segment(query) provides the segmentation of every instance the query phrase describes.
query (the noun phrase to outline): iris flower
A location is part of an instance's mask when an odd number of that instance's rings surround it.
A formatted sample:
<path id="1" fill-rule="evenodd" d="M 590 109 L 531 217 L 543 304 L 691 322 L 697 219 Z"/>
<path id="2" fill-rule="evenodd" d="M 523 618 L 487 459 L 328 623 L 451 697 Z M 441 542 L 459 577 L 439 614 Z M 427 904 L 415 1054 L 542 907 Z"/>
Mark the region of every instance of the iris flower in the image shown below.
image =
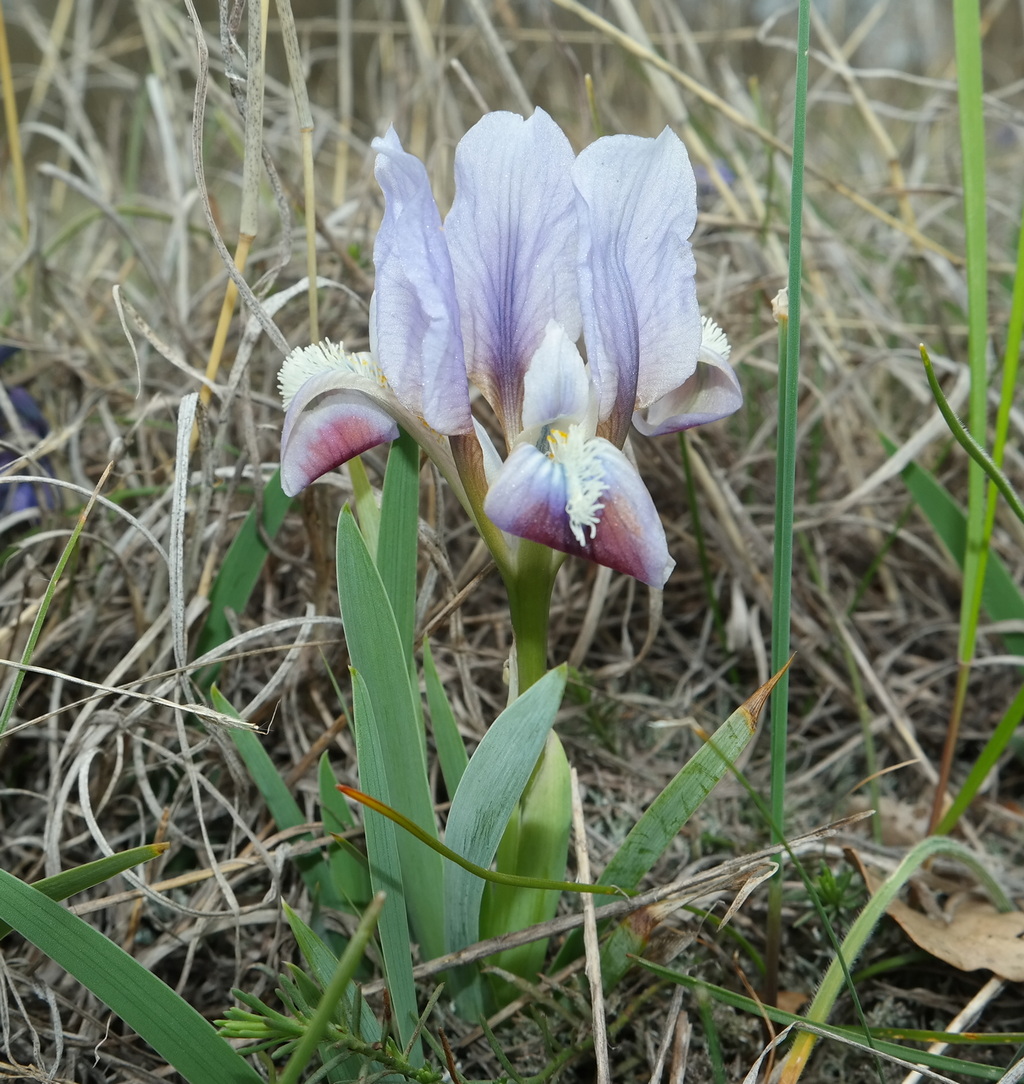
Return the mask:
<path id="1" fill-rule="evenodd" d="M 422 162 L 404 150 L 393 128 L 374 142 L 376 177 L 385 195 L 385 212 L 374 250 L 376 285 L 371 304 L 369 353 L 351 353 L 328 341 L 297 349 L 286 358 L 279 380 L 287 411 L 282 440 L 282 485 L 289 496 L 361 452 L 397 437 L 400 426 L 415 437 L 473 516 L 508 584 L 543 550 L 551 579 L 564 554 L 578 555 L 661 588 L 673 567 L 661 521 L 647 488 L 624 448 L 632 427 L 646 436 L 675 432 L 724 417 L 737 409 L 742 399 L 724 334 L 698 311 L 690 237 L 696 218 L 696 186 L 685 147 L 667 127 L 657 139 L 620 135 L 600 138 L 576 157 L 564 133 L 539 109 L 528 120 L 512 113 L 488 113 L 460 140 L 455 157 L 456 198 L 443 224 Z M 490 417 L 489 428 L 473 414 Z"/>
<path id="2" fill-rule="evenodd" d="M 13 464 L 23 460 L 23 450 L 14 443 L 15 433 L 11 432 L 10 421 L 14 421 L 25 436 L 43 439 L 49 432 L 49 427 L 36 401 L 24 387 L 16 386 L 6 389 L 6 395 L 15 417 L 10 420 L 0 411 L 0 477 L 4 476 Z M 18 523 L 31 522 L 39 519 L 42 510 L 56 508 L 57 500 L 53 487 L 25 481 L 8 481 L 0 486 L 0 535 Z M 0 346 L 0 366 L 18 352 L 18 347 Z M 52 468 L 47 457 L 35 461 L 42 473 L 52 475 Z"/>

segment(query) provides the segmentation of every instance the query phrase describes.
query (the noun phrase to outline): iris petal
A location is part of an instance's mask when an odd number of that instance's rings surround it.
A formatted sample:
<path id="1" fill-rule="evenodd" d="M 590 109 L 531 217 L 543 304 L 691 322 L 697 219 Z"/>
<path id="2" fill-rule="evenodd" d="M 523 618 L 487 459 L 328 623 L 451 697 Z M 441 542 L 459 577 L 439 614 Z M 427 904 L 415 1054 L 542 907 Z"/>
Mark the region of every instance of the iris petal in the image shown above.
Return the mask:
<path id="1" fill-rule="evenodd" d="M 352 386 L 341 386 L 338 372 L 328 371 L 307 380 L 294 396 L 287 412 L 282 436 L 281 457 L 281 485 L 287 496 L 294 496 L 320 476 L 376 445 L 394 440 L 400 435 L 397 424 L 371 393 Z"/>
<path id="2" fill-rule="evenodd" d="M 633 422 L 638 431 L 648 436 L 677 432 L 721 419 L 735 412 L 742 404 L 742 391 L 737 377 L 728 360 L 730 348 L 725 336 L 713 321 L 705 316 L 702 320 L 703 336 L 697 368 L 693 375 L 678 388 L 651 404 L 648 408 L 634 414 Z"/>
<path id="3" fill-rule="evenodd" d="M 547 114 L 538 109 L 528 121 L 513 113 L 488 113 L 460 140 L 455 157 L 456 197 L 444 224 L 455 277 L 468 373 L 497 413 L 508 435 L 513 438 L 520 431 L 524 374 L 552 319 L 563 326 L 570 340 L 578 339 L 581 325 L 576 282 L 576 224 L 573 191 L 569 176 L 574 154 L 566 137 Z"/>
<path id="4" fill-rule="evenodd" d="M 588 358 L 599 393 L 602 430 L 621 447 L 634 409 L 643 409 L 682 384 L 694 374 L 702 336 L 694 281 L 695 264 L 688 239 L 696 221 L 696 186 L 686 150 L 680 141 L 667 127 L 656 140 L 624 135 L 601 138 L 581 152 L 572 169 L 580 224 L 580 297 Z"/>
<path id="5" fill-rule="evenodd" d="M 484 512 L 503 531 L 612 568 L 661 589 L 675 564 L 669 556 L 664 531 L 651 497 L 635 468 L 618 448 L 602 438 L 586 439 L 582 463 L 553 457 L 526 443 L 515 448 L 488 492 Z"/>
<path id="6" fill-rule="evenodd" d="M 528 432 L 564 419 L 579 420 L 586 414 L 590 399 L 590 381 L 578 350 L 560 325 L 552 321 L 548 326 L 544 338 L 531 360 L 524 376 L 522 423 L 524 431 Z"/>
<path id="7" fill-rule="evenodd" d="M 469 396 L 452 265 L 425 168 L 418 158 L 405 152 L 393 128 L 384 137 L 372 141 L 377 154 L 375 174 L 386 198 L 386 212 L 375 242 L 376 291 L 374 300 L 375 348 L 381 366 L 398 399 L 436 431 L 448 434 L 472 432 Z"/>

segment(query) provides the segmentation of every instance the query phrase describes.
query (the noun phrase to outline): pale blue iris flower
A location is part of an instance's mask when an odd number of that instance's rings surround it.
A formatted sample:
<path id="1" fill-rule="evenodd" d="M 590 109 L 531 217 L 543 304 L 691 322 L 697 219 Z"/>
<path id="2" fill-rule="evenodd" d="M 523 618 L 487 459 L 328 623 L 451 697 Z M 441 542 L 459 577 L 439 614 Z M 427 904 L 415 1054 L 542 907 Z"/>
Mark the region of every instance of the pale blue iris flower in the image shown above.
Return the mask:
<path id="1" fill-rule="evenodd" d="M 696 218 L 696 185 L 685 147 L 668 128 L 656 140 L 622 135 L 601 138 L 575 157 L 566 136 L 541 109 L 528 120 L 510 113 L 488 113 L 460 140 L 455 157 L 456 197 L 443 225 L 423 164 L 404 150 L 393 129 L 372 144 L 387 209 L 375 244 L 376 290 L 371 304 L 370 353 L 351 354 L 329 341 L 295 350 L 285 361 L 280 382 L 287 409 L 282 445 L 282 484 L 293 495 L 317 477 L 406 428 L 436 463 L 480 528 L 503 572 L 515 572 L 518 537 L 595 561 L 661 588 L 673 567 L 656 507 L 633 462 L 622 450 L 632 425 L 645 436 L 675 432 L 725 417 L 743 401 L 724 334 L 698 311 L 690 237 Z M 503 455 L 472 410 L 482 399 L 503 433 Z"/>

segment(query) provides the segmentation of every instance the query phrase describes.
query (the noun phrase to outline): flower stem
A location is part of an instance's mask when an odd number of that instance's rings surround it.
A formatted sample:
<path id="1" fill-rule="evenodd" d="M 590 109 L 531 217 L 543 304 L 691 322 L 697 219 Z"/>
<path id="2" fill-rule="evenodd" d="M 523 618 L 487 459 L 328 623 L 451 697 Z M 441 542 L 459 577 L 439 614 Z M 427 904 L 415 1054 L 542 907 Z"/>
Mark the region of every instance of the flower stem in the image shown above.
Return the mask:
<path id="1" fill-rule="evenodd" d="M 547 672 L 547 644 L 551 595 L 555 576 L 559 562 L 554 559 L 553 551 L 536 543 L 521 539 L 514 570 L 505 576 L 506 587 L 509 599 L 511 621 L 515 643 L 516 673 L 513 677 L 514 696 L 520 695 Z"/>

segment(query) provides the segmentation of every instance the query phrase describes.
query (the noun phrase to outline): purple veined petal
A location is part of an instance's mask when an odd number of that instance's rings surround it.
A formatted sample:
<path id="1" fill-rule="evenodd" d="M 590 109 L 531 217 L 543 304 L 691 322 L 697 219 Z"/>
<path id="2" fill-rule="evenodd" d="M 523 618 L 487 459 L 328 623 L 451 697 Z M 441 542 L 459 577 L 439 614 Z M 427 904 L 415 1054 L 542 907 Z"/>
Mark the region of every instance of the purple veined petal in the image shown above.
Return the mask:
<path id="1" fill-rule="evenodd" d="M 648 436 L 677 432 L 724 418 L 739 409 L 743 400 L 742 391 L 735 372 L 729 363 L 730 346 L 723 332 L 709 317 L 702 317 L 703 336 L 696 371 L 683 385 L 657 400 L 644 410 L 634 414 L 633 422 L 638 431 Z"/>
<path id="2" fill-rule="evenodd" d="M 547 455 L 528 443 L 515 447 L 488 493 L 484 507 L 489 518 L 504 531 L 613 568 L 657 588 L 663 587 L 675 563 L 668 554 L 666 536 L 652 499 L 641 478 L 622 451 L 602 438 L 585 438 L 582 428 L 573 426 L 568 433 L 551 434 L 552 454 Z"/>
<path id="3" fill-rule="evenodd" d="M 399 434 L 398 425 L 382 404 L 384 392 L 370 379 L 338 366 L 310 374 L 297 390 L 289 384 L 283 368 L 281 382 L 288 406 L 282 434 L 281 457 L 281 485 L 287 496 L 294 496 L 316 479 L 372 447 L 396 439 Z M 297 370 L 311 359 L 300 357 L 290 377 L 294 383 Z M 304 353 L 296 350 L 290 358 Z M 320 348 L 310 347 L 305 350 L 311 352 Z"/>
<path id="4" fill-rule="evenodd" d="M 562 326 L 552 321 L 548 324 L 544 337 L 532 358 L 524 375 L 523 388 L 522 427 L 526 433 L 565 420 L 578 422 L 587 414 L 591 396 L 591 383 L 579 351 Z"/>
<path id="5" fill-rule="evenodd" d="M 400 402 L 434 429 L 444 434 L 467 433 L 472 429 L 468 387 L 452 267 L 438 211 L 423 163 L 403 150 L 397 134 L 390 128 L 385 137 L 374 140 L 372 146 L 377 153 L 375 174 L 386 198 L 385 214 L 374 245 L 376 280 L 373 304 L 374 344 L 381 367 Z"/>
<path id="6" fill-rule="evenodd" d="M 488 113 L 460 140 L 455 157 L 456 197 L 444 225 L 454 270 L 469 375 L 495 410 L 511 441 L 520 431 L 524 374 L 551 320 L 561 324 L 570 340 L 578 339 L 581 325 L 576 282 L 576 218 L 570 172 L 574 154 L 566 137 L 546 112 L 538 109 L 528 121 L 513 113 Z"/>
<path id="7" fill-rule="evenodd" d="M 624 442 L 633 411 L 644 408 L 687 381 L 696 368 L 701 332 L 694 280 L 695 264 L 688 239 L 696 221 L 696 191 L 693 173 L 684 145 L 667 127 L 656 140 L 624 135 L 601 138 L 580 153 L 572 170 L 580 225 L 580 297 L 587 351 L 594 382 L 599 391 L 601 430 L 619 447 Z"/>

